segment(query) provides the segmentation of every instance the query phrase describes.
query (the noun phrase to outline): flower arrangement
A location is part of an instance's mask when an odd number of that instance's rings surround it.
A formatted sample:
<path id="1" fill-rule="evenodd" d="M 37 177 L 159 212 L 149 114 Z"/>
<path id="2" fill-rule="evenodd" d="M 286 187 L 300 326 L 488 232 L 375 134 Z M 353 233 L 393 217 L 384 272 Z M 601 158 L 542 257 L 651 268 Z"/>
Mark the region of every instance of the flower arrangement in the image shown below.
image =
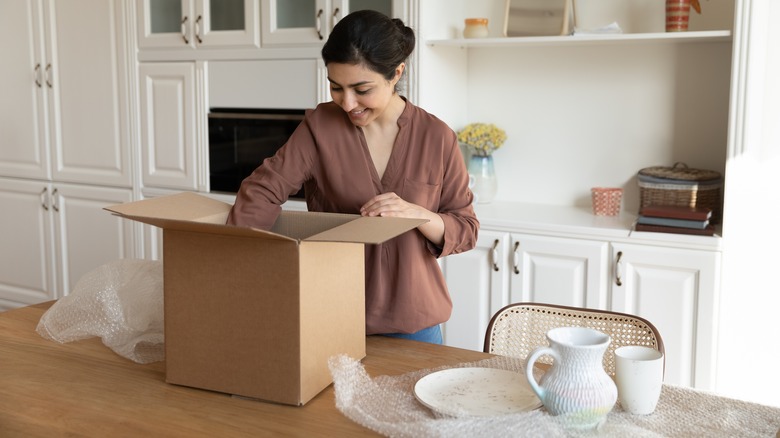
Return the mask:
<path id="1" fill-rule="evenodd" d="M 506 132 L 493 124 L 475 123 L 467 125 L 457 133 L 458 141 L 467 146 L 474 155 L 483 156 L 489 156 L 496 150 L 502 146 L 506 139 Z"/>

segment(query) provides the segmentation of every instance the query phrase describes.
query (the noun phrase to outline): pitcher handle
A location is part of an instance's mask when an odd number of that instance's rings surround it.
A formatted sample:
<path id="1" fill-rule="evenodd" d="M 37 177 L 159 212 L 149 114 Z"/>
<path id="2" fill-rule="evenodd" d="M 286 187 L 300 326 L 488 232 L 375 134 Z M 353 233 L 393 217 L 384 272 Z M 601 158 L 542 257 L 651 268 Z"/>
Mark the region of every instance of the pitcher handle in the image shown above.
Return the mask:
<path id="1" fill-rule="evenodd" d="M 537 347 L 528 357 L 526 365 L 526 375 L 528 382 L 532 389 L 541 401 L 544 403 L 546 390 L 544 388 L 540 387 L 533 375 L 533 366 L 539 357 L 546 354 L 552 356 L 557 362 L 559 359 L 557 352 L 550 347 L 544 346 L 546 347 Z"/>

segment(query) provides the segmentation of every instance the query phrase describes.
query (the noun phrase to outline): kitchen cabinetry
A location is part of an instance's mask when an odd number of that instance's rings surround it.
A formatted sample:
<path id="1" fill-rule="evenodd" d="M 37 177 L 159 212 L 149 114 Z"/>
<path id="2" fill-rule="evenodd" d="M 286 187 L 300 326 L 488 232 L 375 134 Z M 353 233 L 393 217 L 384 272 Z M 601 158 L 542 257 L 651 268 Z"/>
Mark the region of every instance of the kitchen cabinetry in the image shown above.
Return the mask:
<path id="1" fill-rule="evenodd" d="M 0 284 L 0 310 L 7 309 L 59 298 L 68 294 L 84 274 L 109 261 L 135 256 L 132 225 L 115 217 L 103 210 L 104 206 L 131 201 L 132 190 L 59 183 L 50 183 L 0 177 L 0 203 L 5 214 L 0 215 Z"/>
<path id="2" fill-rule="evenodd" d="M 614 274 L 611 284 L 611 310 L 638 315 L 651 321 L 659 330 L 664 340 L 666 360 L 665 382 L 708 389 L 714 384 L 715 372 L 715 343 L 717 331 L 717 300 L 719 296 L 718 277 L 720 270 L 720 252 L 640 245 L 625 243 L 612 243 Z"/>
<path id="3" fill-rule="evenodd" d="M 477 246 L 473 251 L 446 257 L 441 263 L 453 302 L 453 313 L 450 319 L 443 327 L 443 337 L 447 345 L 476 350 L 482 350 L 485 331 L 492 315 L 511 302 L 530 301 L 604 309 L 608 307 L 607 294 L 608 288 L 607 275 L 608 244 L 604 242 L 530 235 L 483 229 L 479 234 Z"/>
<path id="4" fill-rule="evenodd" d="M 137 24 L 138 28 L 138 44 L 141 49 L 179 49 L 190 50 L 209 47 L 260 47 L 259 28 L 259 0 L 139 0 Z"/>
<path id="5" fill-rule="evenodd" d="M 507 304 L 526 301 L 609 310 L 634 314 L 645 318 L 654 323 L 664 337 L 667 357 L 665 382 L 707 389 L 712 387 L 715 373 L 712 363 L 715 347 L 720 251 L 677 248 L 672 244 L 631 243 L 631 236 L 607 240 L 574 238 L 528 233 L 516 233 L 494 229 L 482 229 L 476 249 L 465 253 L 446 257 L 441 263 L 453 302 L 453 315 L 443 326 L 444 341 L 447 345 L 476 350 L 483 349 L 484 333 L 493 314 Z"/>
<path id="6" fill-rule="evenodd" d="M 3 144 L 0 150 L 0 176 L 16 177 L 129 187 L 131 180 L 127 116 L 127 64 L 121 1 L 85 0 L 58 2 L 46 0 L 4 0 L 0 17 L 0 38 L 3 42 L 3 67 L 0 71 L 0 119 Z"/>
<path id="7" fill-rule="evenodd" d="M 144 186 L 189 190 L 199 189 L 198 164 L 203 161 L 198 159 L 199 146 L 205 139 L 200 133 L 205 123 L 205 109 L 198 110 L 198 94 L 196 84 L 196 62 L 179 62 L 177 63 L 142 63 L 139 68 L 139 89 L 140 93 L 142 180 Z"/>
<path id="8" fill-rule="evenodd" d="M 319 45 L 324 43 L 333 27 L 342 18 L 351 12 L 366 9 L 374 9 L 394 18 L 402 18 L 406 17 L 405 4 L 404 0 L 309 0 L 305 2 L 293 2 L 282 0 L 262 0 L 262 46 L 287 45 Z"/>

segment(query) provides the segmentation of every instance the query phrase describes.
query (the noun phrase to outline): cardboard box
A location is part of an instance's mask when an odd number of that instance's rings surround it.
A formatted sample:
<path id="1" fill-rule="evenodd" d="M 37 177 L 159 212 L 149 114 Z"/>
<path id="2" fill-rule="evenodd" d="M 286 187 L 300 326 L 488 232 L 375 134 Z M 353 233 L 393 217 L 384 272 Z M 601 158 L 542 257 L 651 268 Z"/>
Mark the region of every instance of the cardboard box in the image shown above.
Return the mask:
<path id="1" fill-rule="evenodd" d="M 166 382 L 292 405 L 303 405 L 333 382 L 327 364 L 328 357 L 343 353 L 356 358 L 365 358 L 364 244 L 380 243 L 416 227 L 426 221 L 395 218 L 370 218 L 353 215 L 283 211 L 271 232 L 225 224 L 231 205 L 194 193 L 179 194 L 112 206 L 105 209 L 123 217 L 163 228 L 164 301 L 166 370 Z"/>

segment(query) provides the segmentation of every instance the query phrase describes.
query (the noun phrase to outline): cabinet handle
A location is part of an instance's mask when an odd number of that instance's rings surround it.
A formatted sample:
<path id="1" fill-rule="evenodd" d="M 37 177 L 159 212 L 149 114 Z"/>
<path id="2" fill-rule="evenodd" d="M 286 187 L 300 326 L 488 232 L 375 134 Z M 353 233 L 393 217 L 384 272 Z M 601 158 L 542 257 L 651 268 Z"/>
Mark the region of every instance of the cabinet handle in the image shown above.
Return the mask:
<path id="1" fill-rule="evenodd" d="M 58 189 L 55 188 L 52 193 L 52 207 L 55 212 L 59 212 L 60 210 L 58 200 L 59 198 L 58 193 Z"/>
<path id="2" fill-rule="evenodd" d="M 202 17 L 203 16 L 199 15 L 195 23 L 195 34 L 198 44 L 202 44 L 201 31 L 201 27 Z"/>
<path id="3" fill-rule="evenodd" d="M 52 67 L 50 63 L 47 65 L 45 69 L 46 77 L 46 83 L 49 88 L 53 88 L 53 84 L 51 78 L 51 73 Z"/>
<path id="4" fill-rule="evenodd" d="M 323 9 L 319 9 L 317 14 L 316 17 L 316 28 L 319 39 L 322 40 L 324 39 L 322 33 L 322 29 Z"/>
<path id="5" fill-rule="evenodd" d="M 497 238 L 492 247 L 491 252 L 491 256 L 492 260 L 493 270 L 497 272 L 499 271 L 499 266 L 497 262 L 499 257 L 498 254 L 498 246 L 500 242 Z"/>
<path id="6" fill-rule="evenodd" d="M 40 196 L 41 200 L 42 206 L 47 212 L 49 210 L 48 187 L 45 187 L 42 191 Z"/>
<path id="7" fill-rule="evenodd" d="M 520 274 L 519 265 L 520 259 L 519 254 L 519 250 L 520 242 L 518 241 L 519 242 L 515 242 L 513 253 L 513 270 L 515 274 Z"/>
<path id="8" fill-rule="evenodd" d="M 185 44 L 189 44 L 189 39 L 187 38 L 186 25 L 186 24 L 188 20 L 188 16 L 184 16 L 181 22 L 181 31 L 182 37 L 185 43 Z"/>
<path id="9" fill-rule="evenodd" d="M 623 254 L 621 250 L 617 254 L 617 256 L 614 269 L 615 269 L 615 282 L 617 286 L 622 286 L 622 281 L 620 271 L 620 266 Z"/>
<path id="10" fill-rule="evenodd" d="M 42 87 L 41 76 L 41 65 L 40 63 L 36 64 L 34 71 L 35 73 L 35 84 L 40 88 Z"/>
<path id="11" fill-rule="evenodd" d="M 338 21 L 338 15 L 340 12 L 340 8 L 336 7 L 333 12 L 332 19 L 332 26 L 334 26 L 334 28 Z"/>

